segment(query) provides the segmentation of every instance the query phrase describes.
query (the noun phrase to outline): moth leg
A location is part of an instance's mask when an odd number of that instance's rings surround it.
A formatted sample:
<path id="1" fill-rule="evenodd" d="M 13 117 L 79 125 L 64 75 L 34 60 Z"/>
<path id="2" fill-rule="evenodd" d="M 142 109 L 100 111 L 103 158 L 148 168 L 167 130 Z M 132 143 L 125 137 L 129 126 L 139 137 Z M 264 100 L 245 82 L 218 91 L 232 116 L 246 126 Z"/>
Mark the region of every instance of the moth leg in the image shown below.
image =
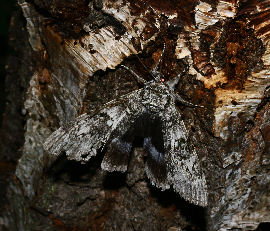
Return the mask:
<path id="1" fill-rule="evenodd" d="M 174 90 L 176 85 L 177 85 L 188 69 L 188 66 L 184 71 L 180 73 L 177 77 L 167 82 L 167 85 L 171 88 L 172 92 Z M 200 105 L 193 104 L 185 100 L 179 95 L 175 93 L 174 95 L 175 101 L 176 101 L 186 106 L 191 107 L 197 107 L 204 108 L 204 106 L 200 106 Z"/>
<path id="2" fill-rule="evenodd" d="M 187 67 L 183 70 L 185 71 L 183 71 L 179 74 L 175 78 L 171 80 L 166 82 L 167 85 L 173 90 L 174 90 L 176 86 L 187 71 L 189 68 L 190 67 Z"/>
<path id="3" fill-rule="evenodd" d="M 174 94 L 175 98 L 176 101 L 186 106 L 191 107 L 197 107 L 204 108 L 204 106 L 193 104 L 183 99 L 180 95 L 176 94 Z"/>

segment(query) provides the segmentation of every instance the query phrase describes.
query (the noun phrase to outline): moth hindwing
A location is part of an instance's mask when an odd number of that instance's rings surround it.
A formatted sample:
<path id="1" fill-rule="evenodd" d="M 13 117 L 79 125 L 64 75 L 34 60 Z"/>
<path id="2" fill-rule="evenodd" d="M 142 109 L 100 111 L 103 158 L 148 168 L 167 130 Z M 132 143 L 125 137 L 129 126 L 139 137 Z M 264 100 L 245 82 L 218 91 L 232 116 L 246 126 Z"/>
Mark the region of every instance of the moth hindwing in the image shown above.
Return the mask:
<path id="1" fill-rule="evenodd" d="M 178 95 L 174 91 L 175 86 L 179 81 L 183 73 L 179 75 L 171 81 L 164 82 L 163 74 L 157 71 L 157 64 L 151 72 L 153 79 L 148 82 L 132 71 L 131 71 L 139 82 L 143 83 L 143 87 L 110 102 L 104 105 L 103 109 L 93 116 L 87 114 L 83 114 L 76 118 L 71 124 L 69 128 L 65 128 L 61 127 L 50 135 L 44 144 L 44 149 L 54 155 L 58 155 L 65 151 L 67 158 L 83 162 L 88 161 L 91 157 L 96 155 L 98 149 L 103 148 L 106 144 L 108 148 L 102 161 L 101 166 L 104 170 L 111 171 L 127 171 L 130 153 L 132 149 L 132 145 L 135 135 L 143 137 L 143 146 L 148 155 L 145 165 L 145 171 L 152 184 L 164 190 L 172 186 L 176 192 L 180 194 L 183 198 L 197 205 L 203 206 L 207 206 L 207 186 L 204 174 L 200 166 L 199 160 L 195 151 L 191 144 L 187 140 L 188 136 L 186 128 L 175 105 L 177 101 L 188 106 L 197 106 L 185 101 Z M 129 67 L 121 66 L 123 67 L 129 70 Z"/>

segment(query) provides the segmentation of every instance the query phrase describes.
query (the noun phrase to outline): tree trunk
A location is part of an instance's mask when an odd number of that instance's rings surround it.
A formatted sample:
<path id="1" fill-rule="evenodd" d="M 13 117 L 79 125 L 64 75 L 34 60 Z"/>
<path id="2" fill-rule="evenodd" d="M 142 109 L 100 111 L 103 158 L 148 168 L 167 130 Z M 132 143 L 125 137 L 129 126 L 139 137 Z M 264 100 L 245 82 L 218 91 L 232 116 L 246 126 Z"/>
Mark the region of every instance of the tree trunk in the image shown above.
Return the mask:
<path id="1" fill-rule="evenodd" d="M 168 1 L 80 0 L 69 1 L 59 0 L 17 0 L 23 16 L 18 12 L 14 15 L 11 25 L 10 43 L 16 53 L 10 56 L 8 63 L 7 88 L 7 105 L 1 129 L 0 158 L 2 177 L 0 182 L 5 188 L 5 200 L 1 201 L 0 230 L 78 230 L 269 230 L 270 224 L 270 90 L 270 27 L 269 18 L 270 0 L 236 1 L 229 0 L 203 1 Z M 161 56 L 164 43 L 165 49 L 160 68 L 166 82 L 172 80 L 188 66 L 188 70 L 175 90 L 186 101 L 203 107 L 191 107 L 176 104 L 188 134 L 188 145 L 194 148 L 206 178 L 208 194 L 208 204 L 205 208 L 188 203 L 172 189 L 164 191 L 152 186 L 144 171 L 145 154 L 140 144 L 134 146 L 126 173 L 103 171 L 100 166 L 106 150 L 102 150 L 85 164 L 70 160 L 63 156 L 57 158 L 44 151 L 43 145 L 47 137 L 61 126 L 67 129 L 75 118 L 84 113 L 90 114 L 99 109 L 106 103 L 141 87 L 130 73 L 119 65 L 123 63 L 147 81 L 151 80 L 150 71 Z M 6 163 L 18 161 L 15 168 Z"/>

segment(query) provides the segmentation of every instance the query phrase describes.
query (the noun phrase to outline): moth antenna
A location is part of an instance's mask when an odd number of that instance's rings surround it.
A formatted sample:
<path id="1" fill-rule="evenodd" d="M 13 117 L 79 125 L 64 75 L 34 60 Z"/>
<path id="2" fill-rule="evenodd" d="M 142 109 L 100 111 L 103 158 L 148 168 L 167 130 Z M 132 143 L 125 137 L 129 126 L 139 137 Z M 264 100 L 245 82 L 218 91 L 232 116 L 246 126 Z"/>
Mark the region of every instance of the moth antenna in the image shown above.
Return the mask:
<path id="1" fill-rule="evenodd" d="M 184 105 L 190 107 L 197 107 L 204 108 L 204 106 L 193 104 L 183 99 L 180 95 L 176 94 L 175 95 L 175 100 Z"/>
<path id="2" fill-rule="evenodd" d="M 147 71 L 149 74 L 150 72 L 150 74 L 153 78 L 154 80 L 155 78 L 155 77 L 152 73 L 141 60 L 137 54 L 134 55 L 138 58 L 139 61 Z"/>
<path id="3" fill-rule="evenodd" d="M 150 72 L 150 71 L 141 60 L 137 54 L 135 54 L 135 55 L 144 68 L 149 72 Z"/>
<path id="4" fill-rule="evenodd" d="M 122 67 L 127 70 L 132 74 L 133 74 L 133 77 L 134 75 L 138 83 L 143 84 L 147 83 L 147 81 L 142 78 L 136 73 L 131 69 L 128 67 L 124 65 L 119 65 Z"/>
<path id="5" fill-rule="evenodd" d="M 164 41 L 163 49 L 160 57 L 158 61 L 155 65 L 151 72 L 154 73 L 152 72 L 157 72 L 157 70 L 163 58 L 163 56 L 165 52 L 166 45 Z"/>

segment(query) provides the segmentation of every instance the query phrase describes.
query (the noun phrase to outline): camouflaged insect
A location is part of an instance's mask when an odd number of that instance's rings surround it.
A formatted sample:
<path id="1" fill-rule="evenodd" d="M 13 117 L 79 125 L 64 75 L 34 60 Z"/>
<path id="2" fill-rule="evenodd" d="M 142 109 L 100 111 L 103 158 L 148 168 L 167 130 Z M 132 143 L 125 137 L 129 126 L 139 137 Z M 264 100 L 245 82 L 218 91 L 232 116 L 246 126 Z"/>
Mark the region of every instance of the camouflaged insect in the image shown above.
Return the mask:
<path id="1" fill-rule="evenodd" d="M 179 75 L 171 81 L 164 82 L 164 75 L 157 70 L 161 59 L 160 59 L 151 72 L 154 80 L 147 82 L 127 67 L 121 66 L 130 71 L 136 77 L 137 81 L 143 84 L 143 88 L 122 96 L 118 99 L 113 100 L 104 105 L 103 109 L 94 115 L 83 114 L 76 118 L 71 124 L 69 128 L 61 127 L 50 135 L 44 145 L 44 149 L 54 155 L 59 155 L 64 151 L 68 159 L 85 162 L 97 154 L 97 150 L 107 146 L 108 148 L 101 164 L 102 169 L 109 171 L 118 171 L 125 172 L 127 169 L 133 141 L 136 136 L 143 137 L 143 146 L 148 155 L 145 165 L 145 171 L 152 184 L 164 190 L 170 188 L 170 186 L 186 200 L 197 205 L 203 206 L 207 206 L 207 186 L 204 174 L 200 166 L 199 160 L 195 151 L 191 144 L 187 141 L 188 133 L 177 109 L 176 101 L 188 106 L 195 106 L 184 100 L 174 92 L 174 88 L 179 81 L 183 73 Z"/>

